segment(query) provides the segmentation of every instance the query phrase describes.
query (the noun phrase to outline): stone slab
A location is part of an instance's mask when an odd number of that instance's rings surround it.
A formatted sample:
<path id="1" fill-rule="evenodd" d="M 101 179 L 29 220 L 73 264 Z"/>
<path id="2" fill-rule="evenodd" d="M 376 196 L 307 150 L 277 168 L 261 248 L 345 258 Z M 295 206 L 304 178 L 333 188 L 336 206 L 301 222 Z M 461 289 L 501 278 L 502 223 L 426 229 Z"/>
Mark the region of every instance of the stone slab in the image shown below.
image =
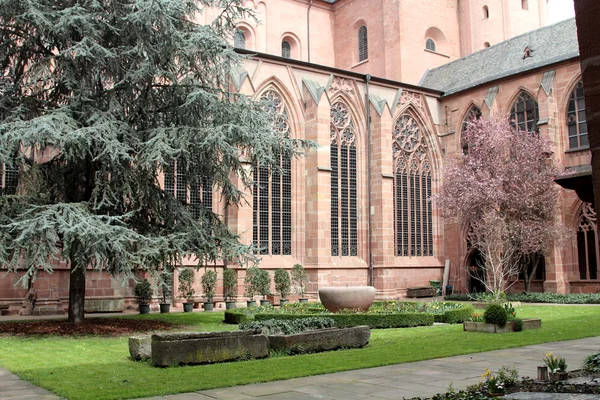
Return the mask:
<path id="1" fill-rule="evenodd" d="M 415 298 L 426 297 L 435 297 L 436 295 L 436 289 L 432 286 L 423 286 L 425 287 L 420 287 L 408 288 L 407 291 L 407 297 Z"/>
<path id="2" fill-rule="evenodd" d="M 120 298 L 121 299 L 85 299 L 85 313 L 110 312 L 123 312 L 125 309 L 124 299 Z"/>

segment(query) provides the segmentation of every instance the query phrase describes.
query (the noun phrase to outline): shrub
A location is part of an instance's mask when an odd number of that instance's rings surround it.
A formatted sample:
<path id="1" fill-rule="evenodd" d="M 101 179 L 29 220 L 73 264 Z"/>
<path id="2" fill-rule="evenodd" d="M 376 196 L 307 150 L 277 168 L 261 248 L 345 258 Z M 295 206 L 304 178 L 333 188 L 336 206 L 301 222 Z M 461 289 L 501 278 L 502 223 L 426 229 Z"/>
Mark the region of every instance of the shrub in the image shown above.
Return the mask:
<path id="1" fill-rule="evenodd" d="M 223 272 L 223 281 L 224 297 L 226 301 L 232 299 L 236 295 L 237 289 L 237 272 L 232 269 L 225 269 Z"/>
<path id="2" fill-rule="evenodd" d="M 505 324 L 507 320 L 507 315 L 506 311 L 502 305 L 496 304 L 491 304 L 486 307 L 484 314 L 484 319 L 486 323 L 501 325 Z"/>
<path id="3" fill-rule="evenodd" d="M 267 270 L 263 269 L 258 269 L 256 273 L 253 276 L 254 281 L 254 285 L 258 293 L 266 299 L 266 296 L 270 294 L 271 278 Z"/>
<path id="4" fill-rule="evenodd" d="M 600 353 L 596 353 L 586 357 L 584 360 L 584 370 L 591 373 L 599 373 L 600 371 Z"/>
<path id="5" fill-rule="evenodd" d="M 218 277 L 216 272 L 212 270 L 207 270 L 201 279 L 201 282 L 204 294 L 208 302 L 212 302 L 215 296 L 216 292 L 216 286 Z"/>
<path id="6" fill-rule="evenodd" d="M 173 282 L 172 280 L 173 276 L 171 271 L 165 271 L 160 274 L 159 281 L 159 294 L 162 299 L 162 304 L 167 304 L 167 299 L 172 293 L 172 286 Z"/>
<path id="7" fill-rule="evenodd" d="M 244 279 L 244 284 L 246 295 L 251 301 L 258 292 L 256 285 L 257 282 L 255 277 L 259 270 L 257 267 L 251 267 L 246 270 L 246 275 Z"/>
<path id="8" fill-rule="evenodd" d="M 477 301 L 481 300 L 481 294 L 479 293 L 467 294 L 460 294 L 456 293 L 458 294 L 453 294 L 444 296 L 444 299 L 448 301 Z"/>
<path id="9" fill-rule="evenodd" d="M 190 268 L 183 268 L 180 272 L 178 278 L 179 285 L 179 289 L 182 295 L 185 299 L 190 300 L 196 291 L 192 287 L 195 280 L 195 276 L 194 271 Z"/>
<path id="10" fill-rule="evenodd" d="M 419 313 L 378 314 L 352 313 L 345 314 L 339 313 L 337 314 L 328 314 L 327 317 L 334 320 L 336 326 L 342 328 L 366 325 L 372 328 L 399 328 L 404 327 L 427 326 L 433 325 L 434 319 L 433 314 Z M 272 319 L 290 320 L 314 317 L 322 317 L 323 315 L 314 314 L 310 315 L 294 314 L 268 313 L 259 313 L 254 316 L 256 321 Z"/>
<path id="11" fill-rule="evenodd" d="M 537 293 L 529 292 L 531 293 L 514 294 L 510 294 L 507 296 L 509 301 L 531 302 L 544 303 L 571 304 L 600 304 L 600 293 L 590 294 L 585 294 L 581 293 L 571 294 L 541 293 Z"/>
<path id="12" fill-rule="evenodd" d="M 335 326 L 335 322 L 332 318 L 322 317 L 309 317 L 311 318 L 294 319 L 290 320 L 274 319 L 262 320 L 250 322 L 242 323 L 239 328 L 241 330 L 255 330 L 260 329 L 263 334 L 272 335 L 278 334 L 285 335 L 294 334 L 319 329 L 330 328 Z"/>
<path id="13" fill-rule="evenodd" d="M 474 307 L 471 305 L 460 305 L 464 307 L 447 311 L 442 315 L 442 319 L 438 322 L 443 322 L 451 324 L 462 323 L 469 320 L 474 312 Z"/>
<path id="14" fill-rule="evenodd" d="M 277 292 L 281 295 L 282 299 L 286 299 L 290 292 L 291 285 L 289 272 L 281 268 L 276 270 L 274 276 L 275 288 Z"/>
<path id="15" fill-rule="evenodd" d="M 136 284 L 134 290 L 135 297 L 138 304 L 148 304 L 152 300 L 153 292 L 150 282 L 146 278 Z"/>
<path id="16" fill-rule="evenodd" d="M 295 291 L 303 298 L 305 295 L 306 288 L 306 284 L 308 280 L 308 275 L 304 267 L 299 264 L 295 264 L 291 271 L 291 279 L 295 286 Z"/>

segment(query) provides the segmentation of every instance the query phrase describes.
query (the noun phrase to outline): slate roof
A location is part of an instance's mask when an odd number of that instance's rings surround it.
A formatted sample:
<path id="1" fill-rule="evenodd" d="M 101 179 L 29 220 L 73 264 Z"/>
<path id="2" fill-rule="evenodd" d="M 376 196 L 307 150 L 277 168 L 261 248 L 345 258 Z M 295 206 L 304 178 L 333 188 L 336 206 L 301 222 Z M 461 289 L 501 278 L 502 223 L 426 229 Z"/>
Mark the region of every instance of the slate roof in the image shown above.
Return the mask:
<path id="1" fill-rule="evenodd" d="M 554 63 L 574 58 L 579 56 L 579 52 L 575 19 L 573 18 L 555 24 L 549 25 L 533 31 L 520 35 L 434 69 L 426 71 L 418 85 L 443 91 L 446 96 L 488 82 Z M 531 57 L 523 58 L 524 50 L 528 47 L 532 50 Z"/>

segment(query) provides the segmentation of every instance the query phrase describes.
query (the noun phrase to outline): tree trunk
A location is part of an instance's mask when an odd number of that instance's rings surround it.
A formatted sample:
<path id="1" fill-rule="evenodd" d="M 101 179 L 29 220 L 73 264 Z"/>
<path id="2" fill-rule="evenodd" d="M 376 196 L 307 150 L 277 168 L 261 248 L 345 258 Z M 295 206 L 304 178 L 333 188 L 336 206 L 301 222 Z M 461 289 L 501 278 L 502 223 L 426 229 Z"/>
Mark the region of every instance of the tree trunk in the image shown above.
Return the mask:
<path id="1" fill-rule="evenodd" d="M 531 283 L 536 273 L 539 263 L 540 259 L 540 255 L 536 253 L 527 257 L 527 261 L 524 267 L 525 292 L 529 293 L 531 290 Z M 532 266 L 531 271 L 529 271 L 530 262 Z"/>
<path id="2" fill-rule="evenodd" d="M 69 292 L 68 322 L 76 324 L 84 322 L 84 309 L 86 282 L 85 278 L 85 266 L 78 266 L 74 260 L 74 258 L 71 258 L 71 264 Z"/>

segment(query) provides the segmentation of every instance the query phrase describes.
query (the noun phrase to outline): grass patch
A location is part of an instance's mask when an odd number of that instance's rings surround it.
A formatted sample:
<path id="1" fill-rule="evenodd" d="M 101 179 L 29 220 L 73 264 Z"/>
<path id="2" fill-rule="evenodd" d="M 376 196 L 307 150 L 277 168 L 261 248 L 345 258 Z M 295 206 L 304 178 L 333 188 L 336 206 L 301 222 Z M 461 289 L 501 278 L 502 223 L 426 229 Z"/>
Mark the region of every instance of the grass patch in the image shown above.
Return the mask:
<path id="1" fill-rule="evenodd" d="M 267 359 L 199 366 L 176 367 L 163 369 L 154 368 L 148 364 L 130 361 L 128 355 L 127 338 L 101 338 L 97 337 L 69 338 L 54 337 L 30 338 L 0 337 L 0 365 L 27 380 L 69 399 L 112 399 L 154 396 L 283 379 L 437 358 L 556 341 L 596 336 L 600 330 L 600 307 L 548 306 L 523 306 L 518 309 L 518 318 L 542 318 L 542 329 L 502 334 L 491 334 L 464 332 L 461 325 L 452 325 L 396 329 L 373 330 L 370 344 L 364 348 L 289 357 L 285 356 Z M 193 330 L 229 330 L 238 328 L 221 324 L 223 312 L 178 314 L 139 316 L 133 318 L 155 318 L 193 327 Z"/>

